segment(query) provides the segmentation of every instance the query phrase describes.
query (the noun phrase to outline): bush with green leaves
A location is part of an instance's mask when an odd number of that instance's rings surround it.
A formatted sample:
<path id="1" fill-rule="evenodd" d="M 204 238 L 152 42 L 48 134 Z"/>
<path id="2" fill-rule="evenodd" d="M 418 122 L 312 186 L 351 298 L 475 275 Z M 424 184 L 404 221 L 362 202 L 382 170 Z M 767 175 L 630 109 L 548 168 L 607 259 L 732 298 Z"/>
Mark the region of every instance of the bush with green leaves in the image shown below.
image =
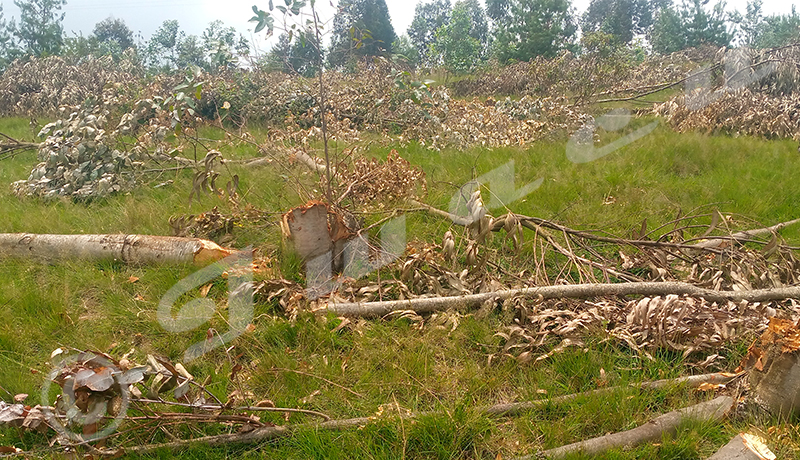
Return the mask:
<path id="1" fill-rule="evenodd" d="M 45 126 L 38 135 L 46 138 L 39 148 L 38 158 L 41 162 L 34 167 L 28 179 L 15 182 L 11 186 L 17 196 L 32 196 L 48 199 L 63 197 L 70 197 L 77 200 L 86 200 L 107 196 L 113 193 L 130 190 L 135 184 L 134 172 L 137 166 L 141 165 L 136 154 L 114 148 L 116 133 L 107 133 L 105 129 L 108 122 L 109 111 L 100 104 L 89 102 L 83 107 L 68 113 L 69 108 L 62 107 L 62 118 Z"/>

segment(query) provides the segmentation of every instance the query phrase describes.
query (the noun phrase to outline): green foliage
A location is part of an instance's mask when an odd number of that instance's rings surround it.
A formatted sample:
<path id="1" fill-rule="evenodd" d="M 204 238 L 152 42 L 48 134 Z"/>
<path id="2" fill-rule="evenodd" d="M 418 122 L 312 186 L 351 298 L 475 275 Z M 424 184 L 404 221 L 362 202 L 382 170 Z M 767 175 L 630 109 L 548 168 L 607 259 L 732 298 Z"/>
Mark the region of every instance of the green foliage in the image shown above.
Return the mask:
<path id="1" fill-rule="evenodd" d="M 460 1 L 455 4 L 450 22 L 436 30 L 436 40 L 431 46 L 433 53 L 441 56 L 442 63 L 447 70 L 456 74 L 465 74 L 474 70 L 481 62 L 485 56 L 486 22 L 485 16 L 477 15 L 484 21 L 475 21 L 473 11 L 484 12 L 476 0 Z M 483 44 L 479 39 L 480 35 L 484 38 Z"/>
<path id="2" fill-rule="evenodd" d="M 670 6 L 662 7 L 658 13 L 650 35 L 650 41 L 655 52 L 664 54 L 708 44 L 720 47 L 728 46 L 733 38 L 732 33 L 728 30 L 727 22 L 729 15 L 724 9 L 726 4 L 721 0 L 708 12 L 705 7 L 708 1 L 698 0 L 686 0 L 677 11 Z"/>
<path id="3" fill-rule="evenodd" d="M 4 19 L 2 3 L 0 5 L 0 74 L 5 71 L 6 67 L 16 58 L 20 51 L 17 46 L 13 33 L 14 22 L 9 23 Z"/>
<path id="4" fill-rule="evenodd" d="M 411 44 L 415 47 L 421 63 L 428 66 L 438 65 L 440 62 L 436 60 L 437 56 L 432 55 L 431 48 L 436 40 L 436 34 L 439 29 L 449 23 L 450 19 L 451 5 L 450 0 L 433 0 L 427 3 L 417 3 L 413 20 L 407 31 Z"/>
<path id="5" fill-rule="evenodd" d="M 134 47 L 133 33 L 124 20 L 108 17 L 95 25 L 92 35 L 96 38 L 98 42 L 108 50 L 108 54 L 116 55 L 129 48 Z"/>
<path id="6" fill-rule="evenodd" d="M 417 67 L 420 63 L 420 54 L 408 35 L 404 34 L 396 39 L 392 46 L 393 52 L 393 60 L 404 62 L 413 67 Z"/>
<path id="7" fill-rule="evenodd" d="M 392 26 L 385 0 L 343 0 L 337 13 L 334 18 L 331 44 L 328 54 L 328 63 L 334 67 L 342 67 L 351 65 L 362 57 L 383 56 L 391 56 L 393 43 L 397 37 Z"/>
<path id="8" fill-rule="evenodd" d="M 627 44 L 633 41 L 634 35 L 646 33 L 653 23 L 653 12 L 660 0 L 592 0 L 587 10 L 582 17 L 582 30 L 584 34 L 599 31 L 610 35 L 620 44 Z"/>
<path id="9" fill-rule="evenodd" d="M 321 47 L 313 30 L 301 30 L 294 39 L 287 33 L 281 34 L 278 38 L 278 42 L 267 56 L 266 69 L 282 71 L 288 74 L 297 74 L 307 77 L 313 77 L 317 72 L 322 61 L 322 52 Z"/>
<path id="10" fill-rule="evenodd" d="M 537 56 L 553 57 L 562 49 L 574 48 L 574 40 L 577 29 L 568 0 L 487 0 L 487 9 L 495 25 L 493 46 L 495 55 L 501 63 L 516 61 L 528 61 Z"/>
<path id="11" fill-rule="evenodd" d="M 61 8 L 66 4 L 66 0 L 14 0 L 14 4 L 20 9 L 20 18 L 19 25 L 13 28 L 13 32 L 21 43 L 24 53 L 38 57 L 59 54 L 63 43 L 63 20 L 65 14 L 60 12 Z"/>
<path id="12" fill-rule="evenodd" d="M 800 18 L 793 4 L 791 14 L 781 15 L 773 15 L 765 18 L 759 24 L 758 30 L 755 42 L 755 46 L 761 48 L 769 48 L 782 46 L 800 40 Z"/>

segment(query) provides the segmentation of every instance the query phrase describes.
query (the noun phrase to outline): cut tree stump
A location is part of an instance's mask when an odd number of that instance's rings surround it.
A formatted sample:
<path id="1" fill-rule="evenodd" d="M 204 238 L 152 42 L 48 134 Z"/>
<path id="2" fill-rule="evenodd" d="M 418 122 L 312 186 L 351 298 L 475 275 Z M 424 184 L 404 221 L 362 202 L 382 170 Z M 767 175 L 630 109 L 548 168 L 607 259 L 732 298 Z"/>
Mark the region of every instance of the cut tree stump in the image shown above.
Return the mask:
<path id="1" fill-rule="evenodd" d="M 756 435 L 748 433 L 740 433 L 707 460 L 776 460 L 775 454 L 771 452 L 762 438 Z"/>
<path id="2" fill-rule="evenodd" d="M 30 258 L 48 261 L 69 260 L 80 260 L 96 262 L 107 261 L 118 261 L 130 264 L 185 264 L 206 265 L 234 254 L 235 250 L 224 248 L 211 241 L 201 239 L 145 235 L 91 235 L 69 235 L 13 233 L 0 235 L 0 257 Z"/>
<path id="3" fill-rule="evenodd" d="M 755 402 L 770 413 L 782 417 L 795 416 L 800 415 L 800 325 L 786 319 L 772 318 L 767 329 L 757 341 L 751 346 L 740 367 L 748 372 L 750 386 L 753 392 Z"/>

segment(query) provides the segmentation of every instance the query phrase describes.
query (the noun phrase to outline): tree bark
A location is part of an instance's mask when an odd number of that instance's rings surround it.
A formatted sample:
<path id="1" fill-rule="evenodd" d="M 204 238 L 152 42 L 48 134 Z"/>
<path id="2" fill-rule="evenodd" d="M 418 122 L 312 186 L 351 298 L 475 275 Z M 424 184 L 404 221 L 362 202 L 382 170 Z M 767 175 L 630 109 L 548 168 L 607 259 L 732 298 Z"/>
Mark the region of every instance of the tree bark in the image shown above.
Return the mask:
<path id="1" fill-rule="evenodd" d="M 645 424 L 630 430 L 611 434 L 571 444 L 542 452 L 543 456 L 549 458 L 560 458 L 569 454 L 581 452 L 586 455 L 597 455 L 612 449 L 631 447 L 650 441 L 660 440 L 665 434 L 674 434 L 681 423 L 688 419 L 704 421 L 717 421 L 723 418 L 734 403 L 734 399 L 729 396 L 719 396 L 713 400 L 701 403 L 687 408 L 676 410 L 660 416 Z M 520 460 L 537 458 L 537 456 L 520 457 Z"/>
<path id="2" fill-rule="evenodd" d="M 95 262 L 106 261 L 118 261 L 129 264 L 186 264 L 205 265 L 237 252 L 231 249 L 224 248 L 211 241 L 201 239 L 144 235 L 67 235 L 12 233 L 0 235 L 0 257 L 32 258 L 49 261 L 66 260 L 82 260 Z"/>
<path id="3" fill-rule="evenodd" d="M 634 282 L 630 283 L 562 285 L 533 287 L 451 297 L 435 297 L 377 302 L 360 302 L 336 303 L 331 301 L 319 307 L 317 311 L 330 312 L 342 316 L 365 317 L 381 317 L 396 311 L 412 310 L 417 313 L 427 313 L 454 308 L 475 308 L 487 301 L 504 300 L 515 297 L 540 297 L 544 299 L 559 298 L 579 298 L 630 295 L 639 295 L 648 296 L 673 294 L 700 297 L 712 302 L 737 301 L 759 302 L 792 298 L 800 298 L 800 287 L 744 291 L 715 291 L 680 282 Z"/>

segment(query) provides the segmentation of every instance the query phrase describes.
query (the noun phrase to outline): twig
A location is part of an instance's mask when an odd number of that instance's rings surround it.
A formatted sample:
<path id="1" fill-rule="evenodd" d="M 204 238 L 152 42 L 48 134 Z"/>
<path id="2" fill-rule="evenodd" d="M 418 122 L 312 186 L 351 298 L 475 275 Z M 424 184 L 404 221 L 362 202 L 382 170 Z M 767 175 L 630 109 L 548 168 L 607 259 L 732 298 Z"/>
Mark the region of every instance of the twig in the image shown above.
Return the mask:
<path id="1" fill-rule="evenodd" d="M 363 395 L 353 390 L 341 385 L 334 382 L 323 377 L 301 371 L 285 368 L 279 368 L 273 367 L 267 371 L 274 372 L 289 372 L 314 378 L 318 379 L 344 390 L 356 396 L 363 398 Z"/>
<path id="2" fill-rule="evenodd" d="M 316 416 L 322 418 L 327 421 L 331 418 L 327 415 L 317 411 L 294 408 L 270 407 L 263 407 L 243 406 L 229 407 L 223 404 L 215 405 L 204 404 L 200 405 L 161 400 L 141 399 L 133 399 L 132 402 L 136 402 L 150 404 L 161 404 L 210 411 L 222 411 L 226 410 L 235 411 L 262 411 L 299 413 Z"/>

